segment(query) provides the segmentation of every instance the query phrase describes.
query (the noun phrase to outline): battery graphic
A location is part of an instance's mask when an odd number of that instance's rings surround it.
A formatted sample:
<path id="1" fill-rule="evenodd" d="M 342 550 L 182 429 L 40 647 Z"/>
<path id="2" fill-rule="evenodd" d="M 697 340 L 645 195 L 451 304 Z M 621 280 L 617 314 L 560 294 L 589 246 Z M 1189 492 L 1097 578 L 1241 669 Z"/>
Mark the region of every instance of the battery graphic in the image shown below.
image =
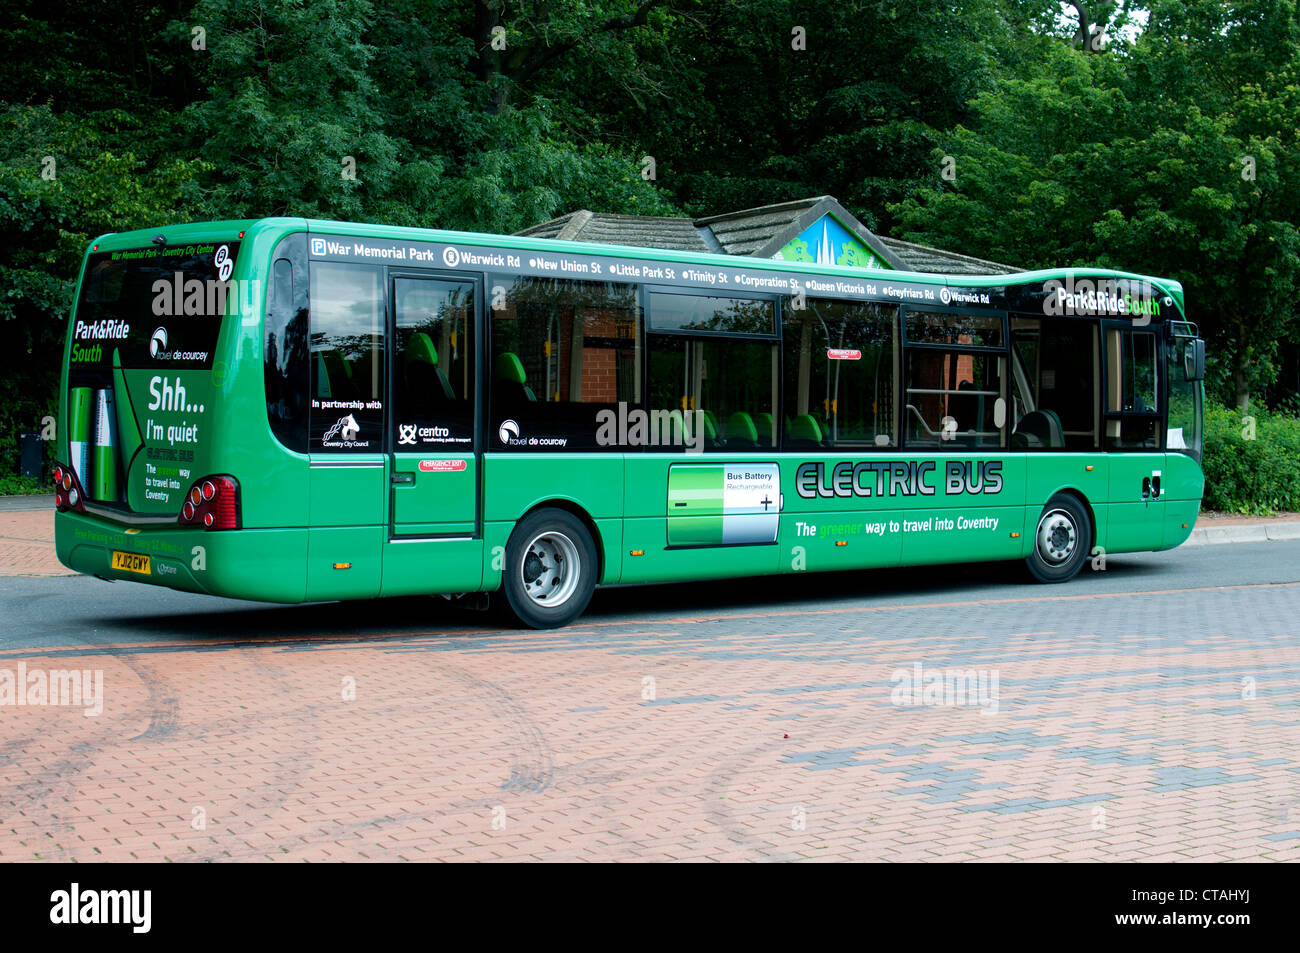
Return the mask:
<path id="1" fill-rule="evenodd" d="M 779 524 L 780 497 L 779 468 L 776 464 L 747 464 L 674 464 L 669 468 L 668 491 L 667 538 L 668 546 L 708 546 L 776 543 Z"/>
<path id="2" fill-rule="evenodd" d="M 88 387 L 72 387 L 69 393 L 68 421 L 70 462 L 83 488 L 89 488 L 89 452 L 92 423 L 92 389 Z"/>
<path id="3" fill-rule="evenodd" d="M 99 388 L 95 393 L 96 407 L 93 455 L 93 484 L 92 499 L 116 503 L 118 496 L 118 487 L 115 432 L 116 426 L 112 390 Z"/>

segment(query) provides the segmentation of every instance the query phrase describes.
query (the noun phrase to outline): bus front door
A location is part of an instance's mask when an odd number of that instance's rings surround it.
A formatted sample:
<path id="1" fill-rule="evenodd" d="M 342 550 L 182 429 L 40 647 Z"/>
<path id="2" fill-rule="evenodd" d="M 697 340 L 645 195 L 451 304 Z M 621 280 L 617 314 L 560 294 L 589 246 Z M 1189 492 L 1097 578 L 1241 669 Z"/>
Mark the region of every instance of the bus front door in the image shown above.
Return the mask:
<path id="1" fill-rule="evenodd" d="M 1162 449 L 1164 426 L 1160 410 L 1164 386 L 1158 339 L 1155 329 L 1131 321 L 1103 320 L 1105 393 L 1104 407 L 1105 447 L 1109 452 L 1109 511 L 1105 547 L 1109 552 L 1130 552 L 1160 549 L 1164 538 L 1165 456 Z"/>

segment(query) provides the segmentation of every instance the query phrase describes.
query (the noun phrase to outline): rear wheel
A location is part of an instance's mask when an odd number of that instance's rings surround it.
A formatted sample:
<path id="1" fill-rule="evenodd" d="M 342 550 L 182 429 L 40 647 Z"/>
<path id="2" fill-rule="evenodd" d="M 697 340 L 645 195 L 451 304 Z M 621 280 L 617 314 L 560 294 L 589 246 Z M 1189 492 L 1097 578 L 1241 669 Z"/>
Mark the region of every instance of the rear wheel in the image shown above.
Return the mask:
<path id="1" fill-rule="evenodd" d="M 1086 507 L 1074 496 L 1067 494 L 1057 494 L 1044 507 L 1035 531 L 1033 551 L 1026 561 L 1029 572 L 1037 581 L 1045 583 L 1065 582 L 1077 575 L 1088 558 L 1092 535 L 1092 524 Z"/>
<path id="2" fill-rule="evenodd" d="M 563 626 L 577 618 L 587 607 L 595 587 L 597 562 L 595 546 L 585 525 L 571 513 L 557 509 L 541 509 L 529 515 L 517 525 L 508 542 L 504 567 L 503 591 L 510 610 L 521 623 L 532 628 L 551 628 Z"/>

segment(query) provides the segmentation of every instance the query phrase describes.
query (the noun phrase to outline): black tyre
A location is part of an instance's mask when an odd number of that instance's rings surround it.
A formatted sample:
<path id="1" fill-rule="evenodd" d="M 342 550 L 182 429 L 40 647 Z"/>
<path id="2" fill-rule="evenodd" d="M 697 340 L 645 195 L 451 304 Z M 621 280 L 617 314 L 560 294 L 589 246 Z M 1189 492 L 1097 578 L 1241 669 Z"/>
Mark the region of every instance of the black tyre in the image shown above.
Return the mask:
<path id="1" fill-rule="evenodd" d="M 1049 500 L 1043 510 L 1034 532 L 1033 551 L 1025 561 L 1032 578 L 1043 583 L 1056 583 L 1068 581 L 1077 575 L 1089 558 L 1092 538 L 1092 525 L 1088 510 L 1077 497 L 1067 494 L 1058 494 Z"/>
<path id="2" fill-rule="evenodd" d="M 541 509 L 530 514 L 517 525 L 506 547 L 502 589 L 510 611 L 524 626 L 541 629 L 561 627 L 576 619 L 587 607 L 595 587 L 597 570 L 597 553 L 590 534 L 584 524 L 572 514 L 560 509 Z"/>

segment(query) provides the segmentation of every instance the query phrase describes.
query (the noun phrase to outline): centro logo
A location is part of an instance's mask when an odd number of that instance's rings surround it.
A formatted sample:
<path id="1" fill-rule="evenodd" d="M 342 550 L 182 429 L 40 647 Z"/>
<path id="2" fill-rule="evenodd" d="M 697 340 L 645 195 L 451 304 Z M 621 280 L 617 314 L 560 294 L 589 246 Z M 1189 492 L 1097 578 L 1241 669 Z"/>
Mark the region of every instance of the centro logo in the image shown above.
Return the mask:
<path id="1" fill-rule="evenodd" d="M 499 439 L 504 444 L 509 445 L 512 439 L 518 439 L 520 433 L 518 424 L 512 419 L 506 419 L 500 426 L 498 432 Z"/>
<path id="2" fill-rule="evenodd" d="M 456 267 L 460 260 L 458 250 L 452 246 L 445 248 L 442 256 L 445 264 L 449 267 Z"/>
<path id="3" fill-rule="evenodd" d="M 160 327 L 154 331 L 150 341 L 150 356 L 156 359 L 166 354 L 168 339 L 166 328 Z"/>
<path id="4" fill-rule="evenodd" d="M 311 241 L 311 254 L 315 256 L 324 256 L 326 253 L 326 243 L 324 238 L 313 238 Z"/>

